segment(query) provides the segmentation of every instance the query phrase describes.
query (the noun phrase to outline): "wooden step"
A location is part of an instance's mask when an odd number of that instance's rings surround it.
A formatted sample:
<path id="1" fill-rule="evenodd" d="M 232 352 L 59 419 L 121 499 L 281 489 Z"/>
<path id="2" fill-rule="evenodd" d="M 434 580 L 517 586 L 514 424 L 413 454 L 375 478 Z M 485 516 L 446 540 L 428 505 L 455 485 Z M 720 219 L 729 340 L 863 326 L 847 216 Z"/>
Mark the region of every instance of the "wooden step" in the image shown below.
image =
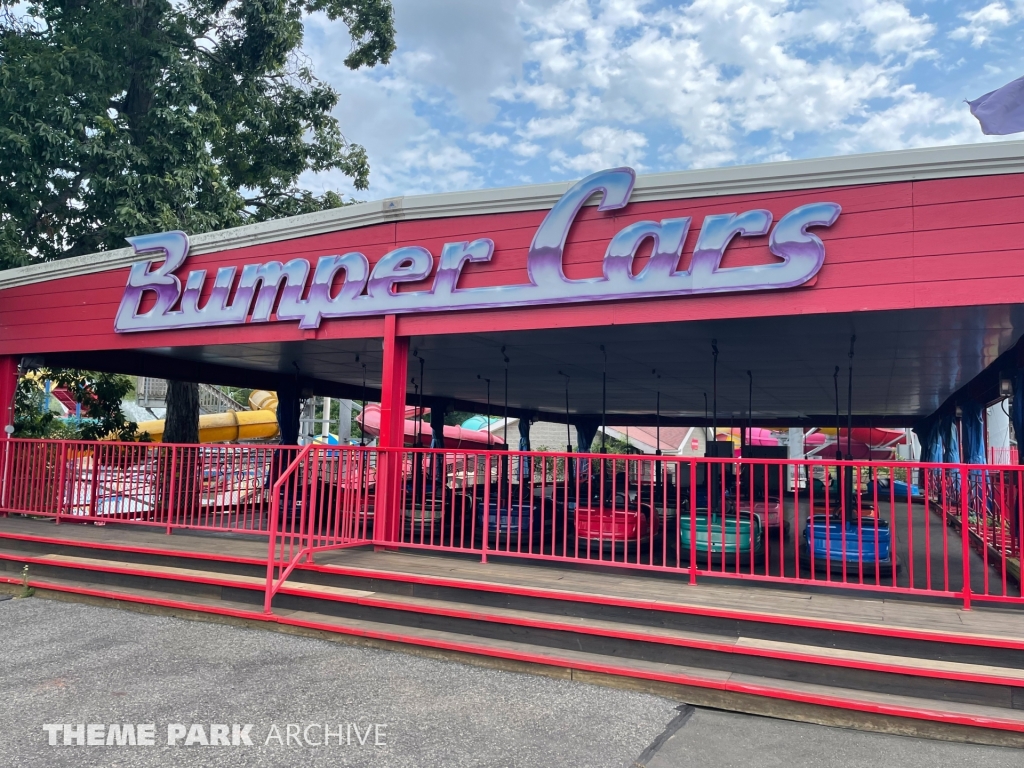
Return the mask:
<path id="1" fill-rule="evenodd" d="M 859 691 L 755 676 L 590 654 L 564 649 L 547 649 L 506 640 L 471 638 L 447 631 L 405 627 L 298 611 L 284 611 L 269 617 L 247 605 L 198 597 L 180 598 L 155 591 L 131 588 L 105 589 L 74 579 L 51 578 L 29 582 L 36 588 L 104 600 L 157 605 L 173 610 L 179 615 L 192 613 L 218 620 L 229 617 L 278 627 L 334 633 L 364 643 L 397 649 L 414 648 L 437 655 L 519 671 L 553 675 L 581 681 L 644 690 L 696 704 L 784 718 L 888 732 L 1004 746 L 1024 747 L 1024 711 L 922 699 L 894 694 Z M 0 577 L 0 582 L 17 583 L 17 578 Z"/>
<path id="2" fill-rule="evenodd" d="M 683 578 L 670 580 L 661 578 L 575 571 L 541 566 L 510 566 L 500 563 L 481 563 L 460 559 L 391 553 L 344 551 L 318 557 L 316 564 L 296 567 L 295 579 L 305 572 L 329 573 L 354 578 L 368 578 L 551 599 L 762 622 L 837 631 L 1024 650 L 1024 605 L 1011 611 L 979 608 L 968 612 L 946 605 L 924 604 L 906 600 L 891 600 L 851 591 L 842 596 L 811 594 L 770 588 L 764 585 L 741 587 L 719 583 L 690 586 Z"/>
<path id="3" fill-rule="evenodd" d="M 628 569 L 579 565 L 568 567 L 509 560 L 495 556 L 485 565 L 475 558 L 437 553 L 381 552 L 353 549 L 317 554 L 317 565 L 298 567 L 295 576 L 300 579 L 305 571 L 357 578 L 389 579 L 400 585 L 429 584 L 511 595 L 535 595 L 543 598 L 707 617 L 715 620 L 772 624 L 783 627 L 977 646 L 979 660 L 988 649 L 1024 650 L 1024 605 L 963 611 L 950 604 L 924 604 L 905 597 L 853 591 L 823 593 L 815 587 L 793 591 L 763 584 L 736 585 L 708 578 L 689 586 L 685 575 L 639 574 Z M 124 552 L 141 559 L 158 556 L 207 561 L 209 570 L 224 570 L 233 565 L 259 574 L 265 566 L 265 543 L 222 536 L 168 535 L 161 529 L 120 523 L 99 527 L 15 517 L 0 518 L 0 544 L 12 549 L 17 543 L 89 548 L 95 552 Z"/>
<path id="4" fill-rule="evenodd" d="M 799 661 L 949 679 L 958 679 L 1002 685 L 1024 686 L 1024 669 L 935 660 L 743 637 L 725 638 L 721 636 L 659 627 L 646 627 L 597 619 L 563 616 L 490 606 L 484 607 L 464 603 L 288 581 L 280 589 L 279 594 L 307 595 L 343 602 L 459 618 L 502 623 L 699 648 L 719 652 Z"/>
<path id="5" fill-rule="evenodd" d="M 464 622 L 459 636 L 480 638 L 479 623 L 525 628 L 528 633 L 561 633 L 570 637 L 582 635 L 632 643 L 671 646 L 696 651 L 703 669 L 731 669 L 735 672 L 753 668 L 740 658 L 758 659 L 754 667 L 770 668 L 769 660 L 777 661 L 769 678 L 822 678 L 809 668 L 800 673 L 803 664 L 862 671 L 863 675 L 843 678 L 849 687 L 876 690 L 903 690 L 910 687 L 904 677 L 933 678 L 983 686 L 979 687 L 949 685 L 924 687 L 940 698 L 946 695 L 965 701 L 997 702 L 999 707 L 1014 708 L 1019 697 L 1024 705 L 1024 669 L 940 661 L 742 637 L 731 638 L 666 628 L 644 627 L 617 622 L 532 612 L 315 584 L 286 582 L 278 594 L 365 607 L 392 618 L 394 626 L 406 629 L 443 617 Z M 33 564 L 73 570 L 77 574 L 112 573 L 143 578 L 215 585 L 249 591 L 255 605 L 261 602 L 266 579 L 167 566 L 141 566 L 128 562 L 59 555 L 45 555 L 30 559 Z M 540 636 L 530 644 L 539 648 L 552 644 L 562 648 L 547 636 Z M 621 648 L 622 657 L 639 658 L 636 649 Z M 0 559 L 11 559 L 11 553 L 0 551 Z M 400 618 L 407 614 L 423 618 L 410 620 Z M 328 615 L 332 611 L 320 610 L 307 612 Z M 356 616 L 343 616 L 344 620 L 363 620 Z"/>

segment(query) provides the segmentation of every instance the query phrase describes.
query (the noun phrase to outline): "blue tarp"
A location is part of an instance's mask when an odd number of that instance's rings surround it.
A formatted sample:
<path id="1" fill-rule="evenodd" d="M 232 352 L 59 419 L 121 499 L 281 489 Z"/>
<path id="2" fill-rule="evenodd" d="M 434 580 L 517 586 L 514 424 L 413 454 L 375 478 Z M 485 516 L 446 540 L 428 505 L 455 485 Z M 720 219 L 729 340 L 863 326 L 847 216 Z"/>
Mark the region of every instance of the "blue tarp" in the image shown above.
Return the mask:
<path id="1" fill-rule="evenodd" d="M 959 439 L 955 417 L 952 413 L 942 418 L 940 423 L 943 446 L 942 461 L 949 463 L 960 463 Z"/>
<path id="2" fill-rule="evenodd" d="M 941 420 L 933 420 L 920 429 L 915 428 L 921 445 L 921 462 L 937 463 L 943 461 L 944 445 Z"/>
<path id="3" fill-rule="evenodd" d="M 431 438 L 430 448 L 444 448 L 444 425 L 445 407 L 437 407 L 436 405 L 432 407 L 430 416 Z"/>
<path id="4" fill-rule="evenodd" d="M 589 453 L 594 440 L 597 434 L 600 422 L 596 419 L 582 419 L 576 422 L 575 426 L 577 435 L 577 451 L 583 453 Z"/>
<path id="5" fill-rule="evenodd" d="M 530 428 L 531 426 L 529 418 L 519 418 L 518 428 L 520 437 L 519 440 L 519 451 L 531 451 L 530 440 Z"/>
<path id="6" fill-rule="evenodd" d="M 986 464 L 983 409 L 979 404 L 973 401 L 967 401 L 961 405 L 962 415 L 963 459 L 966 464 Z"/>
<path id="7" fill-rule="evenodd" d="M 588 418 L 579 420 L 575 423 L 577 438 L 577 451 L 581 453 L 590 452 L 595 437 L 597 433 L 600 422 L 597 418 Z M 584 459 L 580 461 L 579 474 L 581 478 L 587 477 L 590 473 L 590 469 L 589 460 Z"/>
<path id="8" fill-rule="evenodd" d="M 519 438 L 519 451 L 531 451 L 530 436 L 530 431 L 531 423 L 529 417 L 521 417 L 518 422 Z M 532 466 L 531 457 L 520 457 L 520 482 L 523 482 L 522 478 L 530 478 L 532 474 Z"/>

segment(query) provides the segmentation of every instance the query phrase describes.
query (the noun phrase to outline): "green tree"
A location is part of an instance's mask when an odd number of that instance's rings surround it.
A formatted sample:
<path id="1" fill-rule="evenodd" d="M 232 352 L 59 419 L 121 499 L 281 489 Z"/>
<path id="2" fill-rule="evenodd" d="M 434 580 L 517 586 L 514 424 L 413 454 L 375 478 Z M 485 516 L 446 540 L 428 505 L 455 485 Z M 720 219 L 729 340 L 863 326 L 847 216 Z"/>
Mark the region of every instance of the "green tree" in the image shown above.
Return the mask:
<path id="1" fill-rule="evenodd" d="M 354 45 L 345 62 L 351 69 L 388 61 L 395 45 L 391 0 L 93 0 L 39 0 L 18 16 L 14 5 L 3 0 L 0 18 L 0 192 L 0 266 L 7 267 L 122 247 L 127 236 L 178 228 L 194 233 L 340 205 L 338 194 L 314 195 L 296 186 L 301 172 L 339 168 L 353 179 L 357 189 L 367 188 L 369 168 L 363 147 L 346 142 L 332 113 L 339 94 L 316 78 L 300 55 L 304 13 L 319 11 L 348 25 Z"/>
<path id="2" fill-rule="evenodd" d="M 0 243 L 0 269 L 125 246 L 124 237 L 178 228 L 195 233 L 342 205 L 341 197 L 331 191 L 318 196 L 297 187 L 301 172 L 341 169 L 359 190 L 367 188 L 369 169 L 364 149 L 345 140 L 332 113 L 340 97 L 331 87 L 317 80 L 301 53 L 304 15 L 317 12 L 346 25 L 353 43 L 344 63 L 351 69 L 388 62 L 395 46 L 391 0 L 38 0 L 26 6 L 0 0 Z M 173 401 L 168 403 L 169 417 L 177 408 Z"/>
<path id="3" fill-rule="evenodd" d="M 134 440 L 137 436 L 137 424 L 124 417 L 120 407 L 122 399 L 133 388 L 131 379 L 125 376 L 68 369 L 40 369 L 35 378 L 27 376 L 21 378 L 16 391 L 14 424 L 16 437 L 96 440 L 108 437 L 124 440 Z M 74 400 L 81 405 L 84 418 L 77 426 L 57 419 L 52 411 L 46 408 L 44 392 L 39 383 L 44 381 L 50 381 L 54 388 L 61 387 L 66 388 Z"/>

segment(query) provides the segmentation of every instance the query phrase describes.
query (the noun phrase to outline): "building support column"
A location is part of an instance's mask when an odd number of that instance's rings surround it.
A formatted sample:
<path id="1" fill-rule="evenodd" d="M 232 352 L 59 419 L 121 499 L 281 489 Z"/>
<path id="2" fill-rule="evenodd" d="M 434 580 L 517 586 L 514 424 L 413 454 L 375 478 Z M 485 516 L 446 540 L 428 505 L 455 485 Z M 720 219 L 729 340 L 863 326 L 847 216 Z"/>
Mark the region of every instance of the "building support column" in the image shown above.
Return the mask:
<path id="1" fill-rule="evenodd" d="M 279 427 L 281 445 L 295 446 L 299 445 L 301 397 L 300 387 L 297 380 L 288 377 L 281 379 L 277 387 L 278 404 L 276 413 Z"/>
<path id="2" fill-rule="evenodd" d="M 9 439 L 13 430 L 15 411 L 15 395 L 18 381 L 19 367 L 19 358 L 14 356 L 0 356 L 0 510 L 8 506 L 8 497 L 11 478 L 11 453 L 12 447 Z M 5 512 L 0 511 L 0 515 L 6 515 Z"/>
<path id="3" fill-rule="evenodd" d="M 15 394 L 18 382 L 19 366 L 19 358 L 15 356 L 0 356 L 0 439 L 6 439 L 13 430 Z M 10 431 L 6 428 L 10 426 Z"/>
<path id="4" fill-rule="evenodd" d="M 375 510 L 374 543 L 378 549 L 397 542 L 400 538 L 402 461 L 402 449 L 404 445 L 404 431 L 409 343 L 409 338 L 397 335 L 397 317 L 389 314 L 385 319 L 385 325 L 381 395 L 380 429 L 378 462 L 379 466 Z"/>

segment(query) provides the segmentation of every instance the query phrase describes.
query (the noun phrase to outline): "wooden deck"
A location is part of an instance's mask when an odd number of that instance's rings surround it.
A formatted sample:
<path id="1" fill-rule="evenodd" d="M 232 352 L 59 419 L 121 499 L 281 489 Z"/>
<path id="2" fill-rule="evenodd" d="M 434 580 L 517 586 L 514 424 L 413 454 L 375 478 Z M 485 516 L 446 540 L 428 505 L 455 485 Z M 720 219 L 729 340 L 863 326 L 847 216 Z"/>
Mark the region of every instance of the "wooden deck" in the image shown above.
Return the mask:
<path id="1" fill-rule="evenodd" d="M 209 557 L 222 557 L 257 560 L 265 563 L 268 549 L 266 537 L 253 534 L 192 533 L 176 530 L 173 535 L 167 535 L 165 528 L 115 523 L 97 525 L 64 521 L 58 524 L 49 519 L 36 519 L 18 516 L 0 517 L 0 538 L 7 536 L 28 536 L 62 540 L 79 545 L 96 547 L 157 549 L 173 552 L 189 553 Z"/>
<path id="2" fill-rule="evenodd" d="M 317 554 L 316 567 L 410 581 L 439 580 L 470 587 L 478 585 L 491 591 L 525 589 L 565 599 L 605 600 L 700 613 L 725 613 L 781 621 L 789 620 L 825 626 L 874 629 L 883 633 L 931 633 L 972 638 L 976 643 L 1024 642 L 1024 606 L 977 606 L 966 612 L 957 603 L 919 602 L 902 595 L 892 597 L 851 591 L 844 593 L 777 588 L 759 582 L 736 583 L 706 578 L 691 586 L 686 575 L 641 573 L 612 567 L 542 565 L 535 562 L 491 560 L 485 564 L 474 558 L 421 551 L 374 551 L 362 547 Z M 265 563 L 267 552 L 266 540 L 251 536 L 181 532 L 168 535 L 163 529 L 113 524 L 100 526 L 15 517 L 0 518 L 0 537 L 36 537 L 99 549 L 154 550 L 203 558 Z"/>

